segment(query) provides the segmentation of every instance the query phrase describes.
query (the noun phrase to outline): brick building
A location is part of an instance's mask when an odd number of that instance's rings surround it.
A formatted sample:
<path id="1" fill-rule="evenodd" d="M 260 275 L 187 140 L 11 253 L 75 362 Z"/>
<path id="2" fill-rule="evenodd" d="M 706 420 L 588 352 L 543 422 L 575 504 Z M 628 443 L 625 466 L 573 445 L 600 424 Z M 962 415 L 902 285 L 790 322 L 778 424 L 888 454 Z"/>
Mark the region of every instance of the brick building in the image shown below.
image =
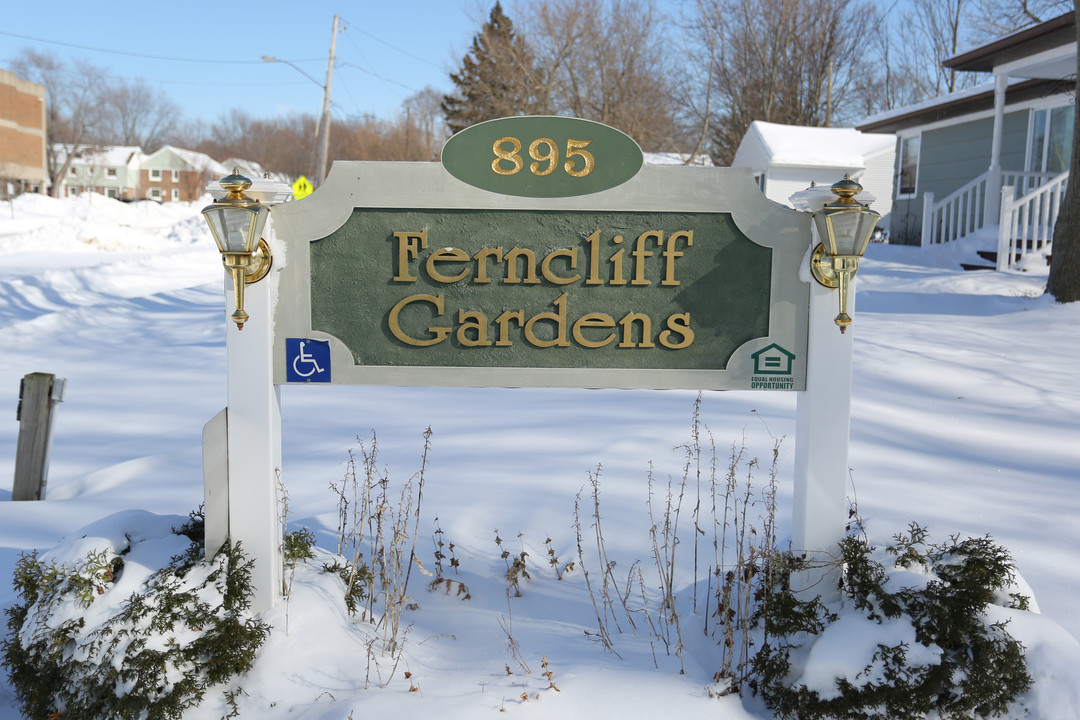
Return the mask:
<path id="1" fill-rule="evenodd" d="M 46 193 L 47 184 L 45 87 L 22 79 L 10 71 L 0 69 L 0 191 L 6 194 L 9 183 L 16 192 L 30 191 Z"/>
<path id="2" fill-rule="evenodd" d="M 228 175 L 229 171 L 222 165 L 205 154 L 166 145 L 153 153 L 142 158 L 140 166 L 139 186 L 143 197 L 164 202 L 175 201 L 197 201 L 205 191 L 206 185 L 212 180 Z"/>

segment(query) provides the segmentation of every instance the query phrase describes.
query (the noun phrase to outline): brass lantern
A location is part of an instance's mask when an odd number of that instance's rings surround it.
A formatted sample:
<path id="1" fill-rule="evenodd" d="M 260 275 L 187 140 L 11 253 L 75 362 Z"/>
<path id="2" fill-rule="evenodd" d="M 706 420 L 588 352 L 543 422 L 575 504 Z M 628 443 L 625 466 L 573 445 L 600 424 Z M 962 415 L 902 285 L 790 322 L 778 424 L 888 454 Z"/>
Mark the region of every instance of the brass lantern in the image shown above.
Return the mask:
<path id="1" fill-rule="evenodd" d="M 844 179 L 831 186 L 831 190 L 838 198 L 812 215 L 822 242 L 814 251 L 811 261 L 812 274 L 817 281 L 826 287 L 839 289 L 839 314 L 834 318 L 842 334 L 853 321 L 848 313 L 850 287 L 880 215 L 855 199 L 855 195 L 862 191 L 862 186 L 845 174 Z"/>
<path id="2" fill-rule="evenodd" d="M 262 238 L 262 232 L 269 214 L 269 208 L 258 201 L 248 198 L 244 193 L 251 185 L 251 181 L 242 175 L 234 168 L 233 173 L 220 181 L 221 186 L 228 191 L 227 195 L 201 211 L 222 255 L 223 264 L 233 279 L 236 310 L 231 317 L 241 331 L 249 316 L 244 310 L 244 286 L 262 279 L 270 269 L 271 258 L 268 246 Z"/>

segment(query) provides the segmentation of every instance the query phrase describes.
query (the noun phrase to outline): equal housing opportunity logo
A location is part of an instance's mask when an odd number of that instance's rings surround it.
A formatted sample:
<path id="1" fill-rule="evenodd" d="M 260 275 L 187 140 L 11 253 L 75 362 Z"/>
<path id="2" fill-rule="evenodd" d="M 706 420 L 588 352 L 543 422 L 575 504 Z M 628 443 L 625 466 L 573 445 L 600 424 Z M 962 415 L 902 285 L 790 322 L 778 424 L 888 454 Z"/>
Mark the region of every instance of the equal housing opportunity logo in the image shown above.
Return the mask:
<path id="1" fill-rule="evenodd" d="M 773 343 L 750 355 L 754 361 L 754 373 L 751 379 L 751 388 L 766 390 L 791 390 L 794 386 L 794 378 L 792 374 L 792 366 L 796 356 L 777 344 Z"/>

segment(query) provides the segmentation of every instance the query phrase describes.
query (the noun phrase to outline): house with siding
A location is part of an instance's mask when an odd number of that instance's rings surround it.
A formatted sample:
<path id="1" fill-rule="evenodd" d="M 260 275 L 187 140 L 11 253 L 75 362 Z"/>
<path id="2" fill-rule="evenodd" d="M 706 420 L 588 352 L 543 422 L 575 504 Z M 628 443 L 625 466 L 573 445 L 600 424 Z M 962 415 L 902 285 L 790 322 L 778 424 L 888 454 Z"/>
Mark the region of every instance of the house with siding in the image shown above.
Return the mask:
<path id="1" fill-rule="evenodd" d="M 139 184 L 142 197 L 164 202 L 197 200 L 201 197 L 210 181 L 227 175 L 232 171 L 203 153 L 166 145 L 155 152 L 144 157 L 141 163 Z"/>
<path id="2" fill-rule="evenodd" d="M 1000 269 L 1023 266 L 1027 254 L 1045 255 L 1049 252 L 1054 225 L 1067 182 L 1075 112 L 1077 49 L 1074 13 L 1070 12 L 1046 22 L 1026 28 L 944 61 L 944 66 L 963 72 L 989 73 L 993 79 L 989 83 L 868 118 L 856 126 L 861 131 L 896 135 L 895 189 L 889 230 L 893 242 L 923 246 L 952 241 L 988 228 L 987 234 L 997 240 L 985 255 Z"/>
<path id="3" fill-rule="evenodd" d="M 793 207 L 790 196 L 806 189 L 813 182 L 819 185 L 831 185 L 847 175 L 861 184 L 868 195 L 874 198 L 873 208 L 886 219 L 891 211 L 896 140 L 894 135 L 882 133 L 867 133 L 851 128 L 800 127 L 754 120 L 743 137 L 732 162 L 732 167 L 749 167 L 760 189 L 770 200 Z"/>
<path id="4" fill-rule="evenodd" d="M 139 170 L 143 153 L 138 146 L 104 146 L 80 149 L 72 159 L 64 176 L 60 181 L 62 185 L 60 197 L 77 195 L 86 192 L 93 192 L 116 199 L 129 200 L 138 198 Z M 54 145 L 54 152 L 60 165 L 65 164 L 67 148 L 61 145 Z"/>
<path id="5" fill-rule="evenodd" d="M 45 193 L 48 185 L 46 131 L 45 86 L 22 79 L 12 72 L 0 69 L 0 190 L 6 194 L 9 186 L 16 193 L 27 191 Z"/>

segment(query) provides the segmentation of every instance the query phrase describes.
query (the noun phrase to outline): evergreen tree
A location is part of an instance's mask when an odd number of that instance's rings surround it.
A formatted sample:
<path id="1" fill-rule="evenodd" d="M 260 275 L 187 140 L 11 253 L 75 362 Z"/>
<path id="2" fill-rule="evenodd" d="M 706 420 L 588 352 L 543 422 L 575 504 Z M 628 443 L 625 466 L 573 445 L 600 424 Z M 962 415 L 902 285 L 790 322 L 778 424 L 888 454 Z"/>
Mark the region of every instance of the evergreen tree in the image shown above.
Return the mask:
<path id="1" fill-rule="evenodd" d="M 533 55 L 524 40 L 516 35 L 512 22 L 497 1 L 492 9 L 488 20 L 476 36 L 458 72 L 449 75 L 456 88 L 453 94 L 444 96 L 441 106 L 448 126 L 454 133 L 479 122 L 506 116 L 543 113 L 547 110 L 543 83 L 533 60 Z"/>

